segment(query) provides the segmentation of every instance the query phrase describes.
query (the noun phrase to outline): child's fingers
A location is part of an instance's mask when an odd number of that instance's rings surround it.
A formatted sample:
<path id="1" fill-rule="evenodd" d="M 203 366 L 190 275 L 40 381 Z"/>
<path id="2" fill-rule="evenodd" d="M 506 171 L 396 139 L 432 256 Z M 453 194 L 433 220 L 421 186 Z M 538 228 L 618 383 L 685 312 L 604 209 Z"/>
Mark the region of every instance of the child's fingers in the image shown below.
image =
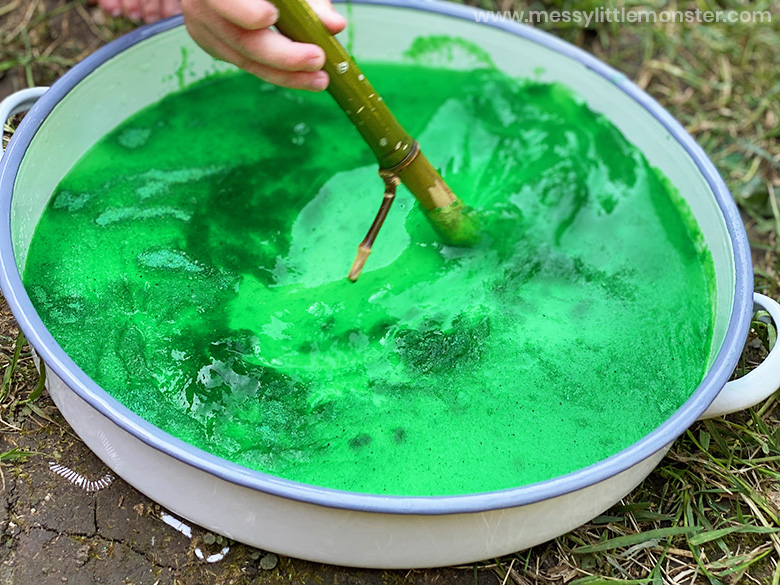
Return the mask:
<path id="1" fill-rule="evenodd" d="M 319 47 L 313 44 L 297 43 L 273 30 L 267 29 L 249 31 L 242 29 L 227 21 L 213 19 L 202 21 L 203 26 L 217 39 L 244 57 L 257 63 L 276 69 L 293 72 L 298 71 L 317 71 L 324 65 L 325 57 L 324 51 Z"/>
<path id="2" fill-rule="evenodd" d="M 325 62 L 325 55 L 323 50 L 316 45 L 293 42 L 288 38 L 273 30 L 266 29 L 247 34 L 242 42 L 234 46 L 229 41 L 225 41 L 246 57 L 261 64 L 285 71 L 308 71 L 313 72 L 322 69 Z"/>
<path id="3" fill-rule="evenodd" d="M 221 0 L 207 0 L 209 7 L 218 15 L 240 28 L 247 30 L 257 30 L 267 28 L 275 24 L 278 17 L 278 9 L 272 4 L 265 0 L 232 0 L 228 2 Z"/>
<path id="4" fill-rule="evenodd" d="M 181 13 L 181 4 L 180 0 L 87 0 L 91 3 L 97 3 L 106 12 L 114 17 L 118 17 L 123 15 L 130 19 L 150 23 Z"/>
<path id="5" fill-rule="evenodd" d="M 195 41 L 214 57 L 230 62 L 269 82 L 291 88 L 320 91 L 327 87 L 329 79 L 322 69 L 325 59 L 324 51 L 316 45 L 295 42 L 269 28 L 278 18 L 277 8 L 265 0 L 182 0 L 187 29 Z M 327 28 L 334 33 L 341 31 L 346 24 L 345 19 L 333 10 L 329 0 L 312 0 L 313 7 Z"/>
<path id="6" fill-rule="evenodd" d="M 98 3 L 101 8 L 102 9 L 109 14 L 114 17 L 120 16 L 122 12 L 122 8 L 120 0 L 99 0 Z"/>
<path id="7" fill-rule="evenodd" d="M 327 73 L 323 71 L 311 72 L 295 72 L 283 71 L 259 64 L 255 63 L 250 63 L 245 70 L 254 75 L 272 84 L 290 88 L 318 92 L 326 89 L 329 82 L 329 78 Z"/>
<path id="8" fill-rule="evenodd" d="M 216 37 L 207 29 L 196 24 L 187 26 L 194 40 L 210 54 L 216 58 L 230 62 L 258 77 L 271 83 L 295 89 L 300 89 L 312 91 L 320 91 L 326 88 L 329 80 L 327 74 L 323 71 L 310 72 L 306 71 L 286 71 L 260 63 L 239 52 Z"/>
<path id="9" fill-rule="evenodd" d="M 308 0 L 312 8 L 326 27 L 332 34 L 336 34 L 342 31 L 346 26 L 346 19 L 334 9 L 330 0 Z"/>
<path id="10" fill-rule="evenodd" d="M 210 8 L 225 19 L 239 27 L 248 30 L 259 30 L 273 25 L 278 17 L 278 10 L 272 3 L 266 0 L 232 0 L 228 2 L 221 0 L 206 0 Z M 328 29 L 335 35 L 346 27 L 346 19 L 334 10 L 330 0 L 311 0 L 311 6 Z"/>
<path id="11" fill-rule="evenodd" d="M 180 14 L 182 11 L 181 4 L 180 0 L 162 0 L 162 18 L 167 18 L 174 15 Z"/>
<path id="12" fill-rule="evenodd" d="M 142 8 L 140 0 L 121 0 L 121 12 L 128 18 L 132 20 L 141 20 L 142 16 Z"/>
<path id="13" fill-rule="evenodd" d="M 147 23 L 152 23 L 158 21 L 162 16 L 162 9 L 161 0 L 142 0 L 142 12 L 143 20 Z"/>

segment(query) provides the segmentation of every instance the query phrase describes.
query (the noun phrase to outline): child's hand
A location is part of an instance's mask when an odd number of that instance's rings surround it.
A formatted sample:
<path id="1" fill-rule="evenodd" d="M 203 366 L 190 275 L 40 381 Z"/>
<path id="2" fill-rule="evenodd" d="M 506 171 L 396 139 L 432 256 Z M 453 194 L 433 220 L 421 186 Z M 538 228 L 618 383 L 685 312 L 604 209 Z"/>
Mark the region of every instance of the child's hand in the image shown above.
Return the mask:
<path id="1" fill-rule="evenodd" d="M 97 4 L 106 12 L 110 14 L 114 17 L 124 16 L 135 21 L 143 21 L 147 23 L 152 23 L 165 18 L 181 13 L 181 5 L 180 0 L 88 0 L 88 4 Z"/>
<path id="2" fill-rule="evenodd" d="M 215 58 L 230 62 L 262 79 L 281 86 L 321 92 L 329 83 L 328 74 L 321 70 L 325 61 L 324 51 L 316 45 L 295 42 L 268 28 L 277 21 L 278 12 L 275 6 L 266 0 L 183 0 L 182 5 L 186 26 L 193 39 L 207 52 Z M 334 34 L 344 30 L 346 20 L 334 10 L 329 0 L 309 0 L 312 7 L 328 29 Z"/>

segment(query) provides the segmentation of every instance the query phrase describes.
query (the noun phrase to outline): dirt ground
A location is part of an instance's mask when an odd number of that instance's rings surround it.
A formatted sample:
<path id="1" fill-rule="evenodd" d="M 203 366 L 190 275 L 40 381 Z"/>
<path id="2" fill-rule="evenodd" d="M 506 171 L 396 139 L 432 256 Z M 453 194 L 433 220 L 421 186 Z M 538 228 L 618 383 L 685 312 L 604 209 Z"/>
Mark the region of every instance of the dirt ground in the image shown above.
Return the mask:
<path id="1" fill-rule="evenodd" d="M 443 570 L 411 573 L 351 570 L 283 558 L 239 544 L 218 542 L 213 535 L 195 527 L 191 540 L 161 521 L 161 508 L 118 478 L 105 489 L 90 494 L 51 471 L 49 463 L 59 461 L 88 478 L 96 480 L 106 475 L 109 471 L 78 439 L 45 398 L 38 404 L 52 421 L 28 416 L 22 433 L 15 433 L 13 443 L 4 436 L 0 446 L 4 452 L 13 447 L 36 452 L 24 464 L 4 469 L 0 526 L 3 532 L 0 548 L 0 584 L 71 585 L 112 585 L 121 584 L 148 585 L 225 583 L 258 585 L 283 583 L 306 584 L 357 584 L 366 585 L 398 583 L 465 585 L 475 583 L 473 570 Z M 205 557 L 219 553 L 227 543 L 231 549 L 220 562 L 208 563 L 197 558 L 195 552 L 199 548 Z M 482 571 L 479 584 L 497 583 L 496 575 Z"/>
<path id="2" fill-rule="evenodd" d="M 0 511 L 0 582 L 4 585 L 97 585 L 248 584 L 340 584 L 381 585 L 395 583 L 466 585 L 475 583 L 473 570 L 442 570 L 411 573 L 357 570 L 327 566 L 281 557 L 236 543 L 221 542 L 215 536 L 193 526 L 193 538 L 189 539 L 163 522 L 160 507 L 118 478 L 110 486 L 91 494 L 50 470 L 51 462 L 60 462 L 93 481 L 105 476 L 109 470 L 80 442 L 46 397 L 37 404 L 51 420 L 29 415 L 25 421 L 17 421 L 24 431 L 0 436 L 0 450 L 5 452 L 14 447 L 37 453 L 25 462 L 3 469 L 2 504 Z M 205 557 L 219 553 L 226 544 L 231 549 L 221 561 L 210 563 L 197 559 L 195 550 L 199 549 Z M 488 571 L 480 571 L 478 583 L 486 585 L 498 582 L 497 577 Z"/>
<path id="3" fill-rule="evenodd" d="M 580 556 L 575 570 L 566 558 L 573 558 L 560 542 L 537 547 L 524 557 L 527 565 L 486 562 L 473 566 L 433 570 L 405 571 L 380 571 L 339 568 L 282 557 L 223 539 L 193 525 L 190 539 L 162 521 L 163 509 L 118 478 L 111 478 L 108 469 L 84 445 L 65 422 L 45 392 L 35 398 L 38 377 L 26 345 L 14 360 L 19 330 L 4 301 L 0 298 L 0 378 L 2 382 L 0 409 L 0 584 L 83 585 L 198 585 L 202 584 L 273 585 L 284 583 L 307 585 L 390 585 L 399 583 L 457 585 L 567 583 L 580 576 L 616 569 L 630 576 L 611 560 Z M 95 49 L 133 27 L 128 21 L 110 19 L 81 0 L 2 0 L 0 8 L 0 35 L 10 43 L 0 55 L 0 99 L 23 86 L 49 84 Z M 650 510 L 640 499 L 648 493 L 665 490 L 671 477 L 682 468 L 710 469 L 698 453 L 672 452 L 668 469 L 656 473 L 647 480 L 648 490 L 637 495 L 634 510 Z M 774 228 L 756 231 L 756 222 L 746 217 L 753 240 L 764 243 L 753 251 L 758 266 L 766 267 L 762 291 L 776 293 L 776 257 Z M 759 561 L 775 549 L 780 556 L 780 540 L 745 539 L 731 546 L 734 558 L 752 554 L 760 568 L 751 582 L 764 582 L 776 567 L 761 567 Z M 567 538 L 572 546 L 606 539 L 609 535 L 592 525 Z M 665 547 L 663 557 L 690 560 L 692 577 L 683 582 L 700 583 L 692 560 L 697 552 Z M 90 492 L 73 483 L 69 468 L 101 489 Z M 630 502 L 625 510 L 612 510 L 604 522 L 618 527 L 621 514 L 632 515 Z M 773 436 L 763 454 L 774 457 L 777 440 L 772 426 L 760 437 Z M 695 430 L 698 438 L 713 436 L 713 446 L 722 440 L 709 425 Z M 776 422 L 777 414 L 775 407 L 760 410 L 757 419 Z M 220 553 L 226 545 L 230 550 L 216 563 L 200 559 Z M 724 579 L 725 583 L 737 583 L 745 570 Z M 642 72 L 632 71 L 643 86 L 649 83 Z M 658 552 L 658 540 L 643 548 Z M 749 415 L 734 424 L 749 425 Z M 650 569 L 639 567 L 635 569 L 647 577 Z M 708 564 L 712 571 L 731 569 Z M 641 530 L 631 515 L 631 529 Z M 725 492 L 738 492 L 730 483 Z M 662 582 L 654 577 L 640 582 Z M 659 520 L 648 515 L 647 523 Z M 679 99 L 672 92 L 668 100 Z M 761 508 L 768 519 L 775 518 Z"/>

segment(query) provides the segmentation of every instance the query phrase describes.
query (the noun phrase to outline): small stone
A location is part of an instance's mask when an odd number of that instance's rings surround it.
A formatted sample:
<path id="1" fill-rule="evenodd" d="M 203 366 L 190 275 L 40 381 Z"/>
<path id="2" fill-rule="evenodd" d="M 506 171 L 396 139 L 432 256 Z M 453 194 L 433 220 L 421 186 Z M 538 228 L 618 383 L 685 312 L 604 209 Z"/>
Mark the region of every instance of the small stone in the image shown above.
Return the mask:
<path id="1" fill-rule="evenodd" d="M 89 558 L 89 553 L 90 549 L 89 545 L 84 545 L 78 549 L 75 556 L 75 560 L 78 565 L 82 566 L 88 562 Z"/>
<path id="2" fill-rule="evenodd" d="M 277 566 L 278 562 L 278 558 L 274 553 L 269 553 L 261 558 L 260 563 L 260 567 L 264 570 L 273 570 Z"/>

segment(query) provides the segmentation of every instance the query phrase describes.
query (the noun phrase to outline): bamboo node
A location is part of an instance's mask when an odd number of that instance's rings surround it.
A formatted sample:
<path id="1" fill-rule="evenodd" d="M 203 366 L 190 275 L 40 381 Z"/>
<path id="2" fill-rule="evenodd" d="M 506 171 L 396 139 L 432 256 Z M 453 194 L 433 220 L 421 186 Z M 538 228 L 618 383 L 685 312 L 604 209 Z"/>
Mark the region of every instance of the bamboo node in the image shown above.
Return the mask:
<path id="1" fill-rule="evenodd" d="M 384 179 L 388 177 L 396 177 L 415 160 L 420 151 L 419 143 L 415 140 L 412 144 L 409 152 L 401 162 L 392 167 L 386 169 L 382 168 L 379 169 L 379 175 Z"/>

